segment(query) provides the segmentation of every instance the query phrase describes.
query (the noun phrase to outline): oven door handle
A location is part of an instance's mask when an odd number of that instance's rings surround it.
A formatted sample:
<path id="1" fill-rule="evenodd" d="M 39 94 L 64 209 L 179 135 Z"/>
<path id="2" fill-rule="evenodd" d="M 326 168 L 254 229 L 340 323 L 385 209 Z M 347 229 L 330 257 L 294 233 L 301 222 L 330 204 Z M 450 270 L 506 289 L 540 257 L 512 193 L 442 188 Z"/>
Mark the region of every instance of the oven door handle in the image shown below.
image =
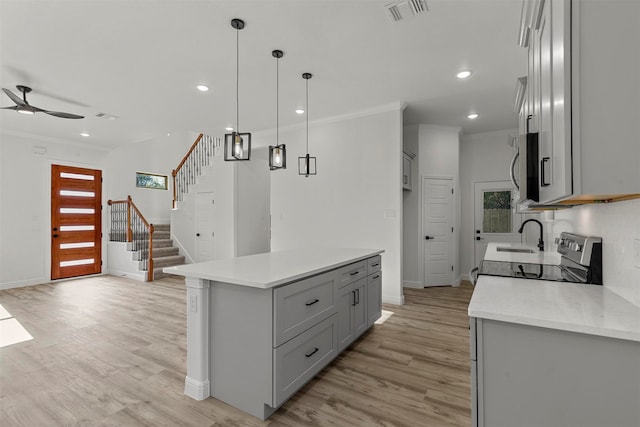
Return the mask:
<path id="1" fill-rule="evenodd" d="M 510 168 L 510 178 L 512 183 L 514 187 L 518 190 L 520 189 L 518 182 L 516 181 L 515 174 L 515 170 L 516 161 L 518 160 L 519 156 L 519 150 L 518 150 L 511 161 Z"/>

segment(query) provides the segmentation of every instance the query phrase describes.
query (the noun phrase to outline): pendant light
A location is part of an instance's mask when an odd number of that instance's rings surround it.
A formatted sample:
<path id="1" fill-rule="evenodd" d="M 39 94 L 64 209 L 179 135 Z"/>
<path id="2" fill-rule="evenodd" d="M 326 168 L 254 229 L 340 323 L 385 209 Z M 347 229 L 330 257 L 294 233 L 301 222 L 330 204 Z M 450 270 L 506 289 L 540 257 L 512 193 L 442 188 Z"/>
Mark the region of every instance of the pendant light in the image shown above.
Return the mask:
<path id="1" fill-rule="evenodd" d="M 224 147 L 224 161 L 237 161 L 250 160 L 251 148 L 251 133 L 241 133 L 239 126 L 239 31 L 245 27 L 244 21 L 240 19 L 231 19 L 231 25 L 236 31 L 236 125 L 235 130 L 228 134 L 225 134 Z"/>
<path id="2" fill-rule="evenodd" d="M 308 80 L 312 78 L 312 74 L 308 73 L 303 73 L 302 76 L 305 79 L 306 91 L 306 155 L 303 157 L 298 157 L 299 175 L 303 175 L 306 177 L 317 174 L 316 163 L 316 157 L 311 157 L 309 154 L 309 119 L 308 96 Z"/>
<path id="3" fill-rule="evenodd" d="M 269 146 L 269 164 L 270 170 L 286 169 L 286 144 L 279 144 L 279 70 L 279 59 L 283 57 L 284 53 L 280 50 L 273 50 L 272 55 L 276 60 L 276 146 Z"/>

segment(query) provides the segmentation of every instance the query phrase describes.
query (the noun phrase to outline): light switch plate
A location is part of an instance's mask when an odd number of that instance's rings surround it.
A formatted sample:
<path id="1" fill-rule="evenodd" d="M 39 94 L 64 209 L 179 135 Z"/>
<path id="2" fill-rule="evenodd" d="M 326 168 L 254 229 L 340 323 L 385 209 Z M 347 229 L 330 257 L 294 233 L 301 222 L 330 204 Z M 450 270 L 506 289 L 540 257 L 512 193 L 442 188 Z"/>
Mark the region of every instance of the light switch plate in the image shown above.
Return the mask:
<path id="1" fill-rule="evenodd" d="M 640 269 L 640 239 L 635 239 L 634 242 L 634 265 L 635 267 Z"/>

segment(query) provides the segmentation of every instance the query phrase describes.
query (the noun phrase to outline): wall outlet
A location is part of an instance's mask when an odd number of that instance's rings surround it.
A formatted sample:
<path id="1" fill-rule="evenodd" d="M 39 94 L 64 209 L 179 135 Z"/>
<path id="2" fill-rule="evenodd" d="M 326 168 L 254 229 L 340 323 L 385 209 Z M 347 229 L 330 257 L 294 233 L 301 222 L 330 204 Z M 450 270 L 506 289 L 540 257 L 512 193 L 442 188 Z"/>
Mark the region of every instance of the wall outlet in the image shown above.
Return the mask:
<path id="1" fill-rule="evenodd" d="M 192 312 L 197 312 L 197 295 L 193 295 L 189 296 L 189 311 Z"/>
<path id="2" fill-rule="evenodd" d="M 634 265 L 635 267 L 640 269 L 640 239 L 635 239 L 634 242 Z"/>

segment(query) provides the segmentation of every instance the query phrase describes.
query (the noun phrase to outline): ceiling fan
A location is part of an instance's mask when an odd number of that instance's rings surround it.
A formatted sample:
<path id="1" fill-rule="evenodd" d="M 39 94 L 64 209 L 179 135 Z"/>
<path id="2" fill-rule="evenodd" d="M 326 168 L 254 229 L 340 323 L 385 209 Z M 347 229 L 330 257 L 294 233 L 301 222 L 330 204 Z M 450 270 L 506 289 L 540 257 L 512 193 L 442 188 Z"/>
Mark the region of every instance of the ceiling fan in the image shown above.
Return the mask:
<path id="1" fill-rule="evenodd" d="M 2 107 L 2 109 L 7 109 L 14 110 L 20 113 L 27 114 L 34 114 L 38 112 L 42 112 L 56 117 L 70 119 L 82 119 L 85 117 L 69 113 L 52 111 L 46 110 L 30 105 L 26 99 L 26 94 L 33 90 L 29 87 L 21 85 L 16 85 L 17 89 L 24 95 L 22 99 L 11 91 L 5 88 L 1 88 L 16 105 L 12 107 Z"/>

